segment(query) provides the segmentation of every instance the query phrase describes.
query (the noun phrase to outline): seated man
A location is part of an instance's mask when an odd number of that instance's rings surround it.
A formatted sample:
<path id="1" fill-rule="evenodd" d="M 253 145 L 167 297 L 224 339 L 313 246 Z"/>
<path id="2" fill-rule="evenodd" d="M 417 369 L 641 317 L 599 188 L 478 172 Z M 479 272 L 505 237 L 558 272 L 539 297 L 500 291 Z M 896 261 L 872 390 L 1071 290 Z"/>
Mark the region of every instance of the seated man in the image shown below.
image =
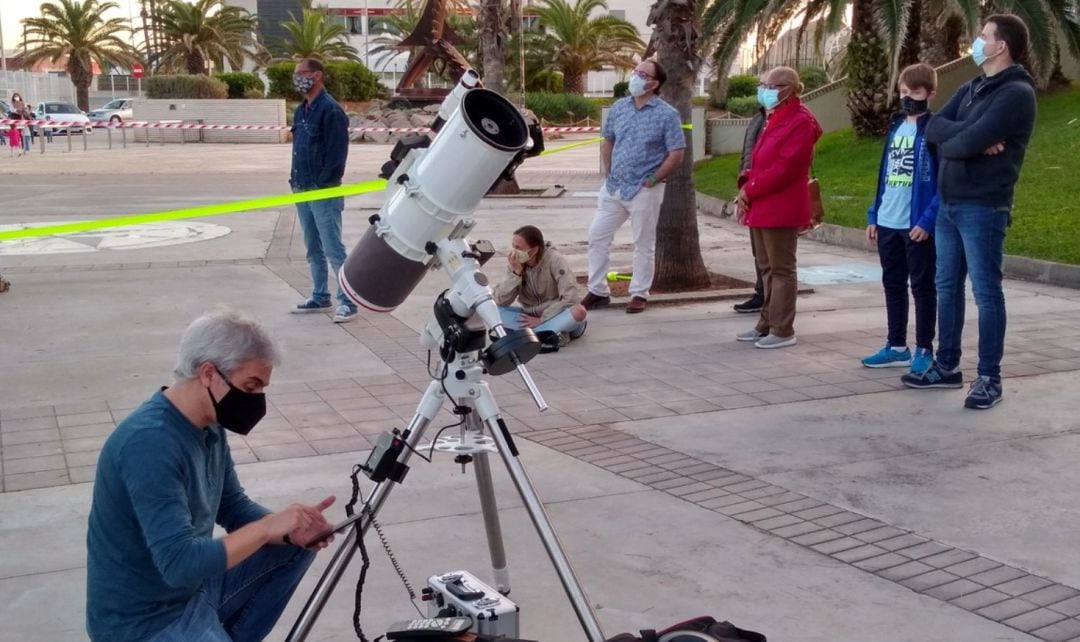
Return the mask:
<path id="1" fill-rule="evenodd" d="M 554 350 L 581 336 L 586 330 L 586 309 L 576 302 L 578 298 L 576 278 L 563 257 L 545 241 L 541 231 L 533 226 L 523 226 L 514 232 L 508 259 L 508 270 L 506 276 L 493 290 L 496 303 L 500 306 L 503 322 L 507 330 L 532 328 L 548 349 Z M 509 307 L 516 301 L 520 303 L 520 307 Z"/>
<path id="2" fill-rule="evenodd" d="M 258 324 L 228 311 L 204 315 L 189 325 L 180 342 L 174 385 L 158 392 L 120 423 L 105 443 L 98 462 L 88 532 L 86 627 L 92 640 L 114 642 L 133 640 L 222 642 L 263 639 L 273 627 L 315 554 L 302 545 L 330 526 L 321 513 L 335 500 L 332 496 L 313 506 L 294 504 L 275 514 L 248 498 L 238 480 L 224 430 L 246 435 L 266 413 L 264 392 L 279 356 L 273 341 Z M 215 522 L 229 533 L 214 539 Z"/>

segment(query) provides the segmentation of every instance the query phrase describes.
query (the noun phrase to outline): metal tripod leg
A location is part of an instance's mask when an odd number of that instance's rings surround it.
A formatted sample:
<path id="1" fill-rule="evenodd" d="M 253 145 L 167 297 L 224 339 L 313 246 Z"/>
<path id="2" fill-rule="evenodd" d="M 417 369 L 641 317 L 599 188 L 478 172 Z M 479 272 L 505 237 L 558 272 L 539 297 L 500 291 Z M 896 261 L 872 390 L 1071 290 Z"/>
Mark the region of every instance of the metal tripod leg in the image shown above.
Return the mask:
<path id="1" fill-rule="evenodd" d="M 590 642 L 601 642 L 605 639 L 587 598 L 560 543 L 544 507 L 535 490 L 515 447 L 511 441 L 509 431 L 500 415 L 487 382 L 475 382 L 479 389 L 475 401 L 480 418 L 495 441 L 499 452 L 562 584 L 565 592 Z"/>
<path id="2" fill-rule="evenodd" d="M 479 452 L 472 456 L 477 485 L 496 588 L 501 594 L 508 595 L 511 588 L 500 522 L 488 454 L 484 452 Z M 483 425 L 475 411 L 467 416 L 466 420 L 471 430 L 482 431 Z"/>
<path id="3" fill-rule="evenodd" d="M 297 619 L 286 640 L 290 642 L 298 642 L 306 639 L 310 631 L 357 549 L 357 537 L 365 535 L 371 524 L 370 516 L 378 513 L 395 484 L 388 480 L 378 483 L 367 501 L 368 511 L 345 536 Z M 407 463 L 425 430 L 441 407 L 443 396 L 438 382 L 431 382 L 420 403 L 415 414 L 408 427 L 410 434 L 406 441 L 408 445 L 397 460 L 401 463 Z"/>

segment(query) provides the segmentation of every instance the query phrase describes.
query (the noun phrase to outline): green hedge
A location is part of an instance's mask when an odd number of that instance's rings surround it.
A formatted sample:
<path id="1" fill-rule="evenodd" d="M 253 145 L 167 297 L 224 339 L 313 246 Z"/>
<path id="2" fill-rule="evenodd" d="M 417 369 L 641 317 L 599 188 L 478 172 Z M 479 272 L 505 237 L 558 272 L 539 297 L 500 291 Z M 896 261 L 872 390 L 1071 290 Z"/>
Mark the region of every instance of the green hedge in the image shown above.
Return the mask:
<path id="1" fill-rule="evenodd" d="M 728 88 L 726 98 L 730 101 L 731 99 L 749 96 L 756 96 L 757 88 L 760 82 L 758 77 L 753 75 L 735 75 L 728 78 Z"/>
<path id="2" fill-rule="evenodd" d="M 629 81 L 620 81 L 615 84 L 613 88 L 613 94 L 615 98 L 620 98 L 628 95 L 629 91 Z"/>
<path id="3" fill-rule="evenodd" d="M 527 93 L 525 101 L 526 107 L 535 113 L 539 118 L 558 123 L 566 123 L 585 119 L 587 117 L 598 118 L 601 109 L 592 100 L 577 94 Z"/>
<path id="4" fill-rule="evenodd" d="M 263 82 L 256 74 L 245 72 L 228 72 L 213 74 L 215 78 L 225 83 L 228 87 L 228 98 L 246 98 L 254 90 L 258 92 L 260 98 L 265 90 L 265 86 Z"/>
<path id="5" fill-rule="evenodd" d="M 349 101 L 365 101 L 389 94 L 379 82 L 378 76 L 361 63 L 349 61 L 325 63 L 326 73 L 325 88 L 335 99 Z M 292 88 L 292 77 L 296 62 L 281 62 L 267 67 L 266 73 L 270 82 L 269 93 L 270 97 L 277 97 L 298 101 L 303 98 Z"/>
<path id="6" fill-rule="evenodd" d="M 825 85 L 830 82 L 827 72 L 824 68 L 816 66 L 803 67 L 798 70 L 800 78 L 804 85 L 804 92 L 808 92 Z"/>
<path id="7" fill-rule="evenodd" d="M 201 74 L 191 75 L 154 75 L 145 79 L 145 83 L 147 98 L 154 99 L 219 99 L 228 97 L 228 86 L 222 81 Z"/>
<path id="8" fill-rule="evenodd" d="M 747 117 L 751 116 L 759 109 L 759 105 L 756 96 L 742 96 L 734 98 L 729 98 L 726 102 L 726 109 L 736 115 Z"/>
<path id="9" fill-rule="evenodd" d="M 564 89 L 564 76 L 561 72 L 551 71 L 540 71 L 530 76 L 527 83 L 526 92 L 531 92 L 562 93 Z"/>

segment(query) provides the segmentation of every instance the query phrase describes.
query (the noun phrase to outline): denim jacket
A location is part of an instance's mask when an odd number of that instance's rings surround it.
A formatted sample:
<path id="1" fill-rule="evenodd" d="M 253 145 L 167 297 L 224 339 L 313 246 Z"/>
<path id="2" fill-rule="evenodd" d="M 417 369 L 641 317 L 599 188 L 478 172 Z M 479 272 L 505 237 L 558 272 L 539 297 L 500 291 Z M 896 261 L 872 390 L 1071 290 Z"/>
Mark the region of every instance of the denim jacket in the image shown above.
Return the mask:
<path id="1" fill-rule="evenodd" d="M 919 118 L 916 122 L 915 151 L 910 220 L 912 227 L 918 226 L 930 234 L 934 233 L 936 217 L 940 204 L 940 196 L 937 188 L 938 166 L 936 151 L 928 145 L 925 135 L 926 128 L 932 113 Z M 888 156 L 890 143 L 897 129 L 906 118 L 906 114 L 897 114 L 891 122 L 885 144 L 879 171 L 878 186 L 875 201 L 867 211 L 867 221 L 869 225 L 877 225 L 877 215 L 885 189 L 886 173 L 888 169 Z"/>
<path id="2" fill-rule="evenodd" d="M 347 159 L 349 142 L 349 119 L 342 107 L 323 89 L 308 106 L 306 100 L 295 109 L 292 128 L 293 142 L 290 184 L 294 190 L 309 190 L 341 185 Z"/>

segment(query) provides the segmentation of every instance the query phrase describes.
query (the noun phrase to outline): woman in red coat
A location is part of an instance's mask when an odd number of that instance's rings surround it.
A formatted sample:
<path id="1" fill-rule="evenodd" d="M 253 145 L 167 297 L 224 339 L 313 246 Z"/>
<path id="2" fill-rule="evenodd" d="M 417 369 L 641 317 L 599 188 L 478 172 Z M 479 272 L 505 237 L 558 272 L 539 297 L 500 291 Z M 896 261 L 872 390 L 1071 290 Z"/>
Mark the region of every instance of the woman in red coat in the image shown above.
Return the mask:
<path id="1" fill-rule="evenodd" d="M 796 251 L 799 230 L 811 224 L 811 209 L 808 182 L 814 146 L 823 131 L 814 116 L 798 99 L 803 86 L 796 70 L 786 67 L 777 67 L 769 72 L 764 83 L 758 87 L 758 100 L 766 110 L 766 123 L 753 148 L 749 167 L 739 176 L 738 220 L 749 227 L 757 253 L 756 259 L 765 287 L 765 299 L 756 328 L 736 335 L 738 340 L 752 342 L 759 348 L 780 348 L 796 344 L 794 323 L 797 296 Z"/>

